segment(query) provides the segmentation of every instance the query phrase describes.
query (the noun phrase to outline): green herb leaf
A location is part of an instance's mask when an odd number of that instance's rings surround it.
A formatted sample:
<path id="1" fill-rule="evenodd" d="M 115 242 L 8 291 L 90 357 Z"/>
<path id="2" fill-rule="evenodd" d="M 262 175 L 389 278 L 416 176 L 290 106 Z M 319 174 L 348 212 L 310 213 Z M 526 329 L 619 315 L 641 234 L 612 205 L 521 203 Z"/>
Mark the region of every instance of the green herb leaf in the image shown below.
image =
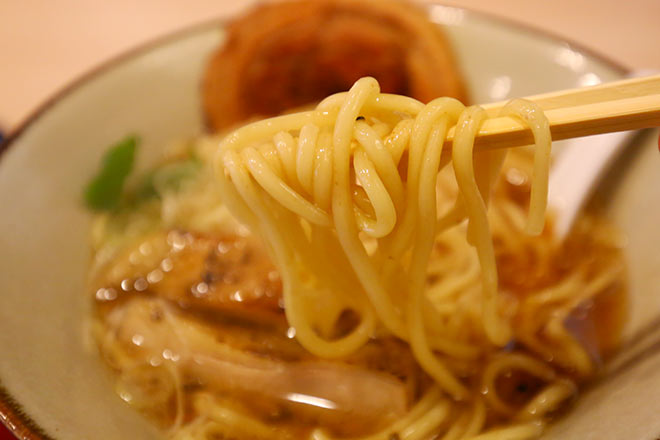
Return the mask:
<path id="1" fill-rule="evenodd" d="M 129 136 L 113 146 L 107 151 L 102 160 L 101 167 L 98 173 L 86 187 L 84 193 L 84 198 L 86 206 L 92 210 L 101 211 L 108 211 L 116 209 L 120 204 L 124 184 L 133 167 L 138 140 L 136 136 Z"/>
<path id="2" fill-rule="evenodd" d="M 135 197 L 137 201 L 147 200 L 153 198 L 161 197 L 164 192 L 171 191 L 178 191 L 183 182 L 195 176 L 202 167 L 201 161 L 194 157 L 185 160 L 164 165 L 145 175 L 135 191 Z"/>

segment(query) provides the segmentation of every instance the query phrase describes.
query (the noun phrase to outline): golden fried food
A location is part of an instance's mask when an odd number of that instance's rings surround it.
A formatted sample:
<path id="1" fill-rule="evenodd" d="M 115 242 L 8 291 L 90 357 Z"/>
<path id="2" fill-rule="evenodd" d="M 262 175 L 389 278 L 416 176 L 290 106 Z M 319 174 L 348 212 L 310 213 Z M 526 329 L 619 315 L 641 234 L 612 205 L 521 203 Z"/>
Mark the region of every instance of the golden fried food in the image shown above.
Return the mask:
<path id="1" fill-rule="evenodd" d="M 371 0 L 366 1 L 346 0 L 304 0 L 263 5 L 229 26 L 226 43 L 210 59 L 203 86 L 204 107 L 209 126 L 213 130 L 218 131 L 250 118 L 276 115 L 288 110 L 316 102 L 330 94 L 347 90 L 359 77 L 374 76 L 379 82 L 384 92 L 408 95 L 425 102 L 440 96 L 451 96 L 466 102 L 465 87 L 448 43 L 440 28 L 428 20 L 424 12 L 409 4 L 397 1 Z"/>

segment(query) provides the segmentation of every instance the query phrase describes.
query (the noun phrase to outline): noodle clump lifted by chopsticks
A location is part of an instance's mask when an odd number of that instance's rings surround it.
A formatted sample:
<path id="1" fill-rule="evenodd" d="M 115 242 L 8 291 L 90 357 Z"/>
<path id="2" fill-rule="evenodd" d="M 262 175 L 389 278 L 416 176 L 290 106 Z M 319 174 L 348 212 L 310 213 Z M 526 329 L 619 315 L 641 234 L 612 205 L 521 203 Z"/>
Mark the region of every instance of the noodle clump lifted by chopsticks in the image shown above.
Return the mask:
<path id="1" fill-rule="evenodd" d="M 381 93 L 374 78 L 362 78 L 348 92 L 334 95 L 321 102 L 315 110 L 273 118 L 246 126 L 223 138 L 216 159 L 216 170 L 225 202 L 239 219 L 262 234 L 283 277 L 285 312 L 299 342 L 314 355 L 329 358 L 343 357 L 359 349 L 381 328 L 409 343 L 418 362 L 443 391 L 458 399 L 467 398 L 467 389 L 441 358 L 445 356 L 472 357 L 480 350 L 447 327 L 428 308 L 425 294 L 427 269 L 436 235 L 468 218 L 467 240 L 476 247 L 482 272 L 482 292 L 480 304 L 484 333 L 492 346 L 503 346 L 511 340 L 511 326 L 507 318 L 512 316 L 497 294 L 497 271 L 486 211 L 489 195 L 507 151 L 487 151 L 473 154 L 474 139 L 486 112 L 478 107 L 467 108 L 454 98 L 439 98 L 425 105 L 411 98 Z M 531 103 L 518 100 L 507 105 L 502 112 L 522 118 L 530 125 L 536 139 L 535 172 L 527 230 L 538 235 L 543 228 L 547 191 L 547 172 L 551 142 L 547 120 Z M 442 149 L 449 128 L 456 126 L 451 158 L 460 193 L 453 206 L 445 212 L 437 213 L 436 192 L 438 172 L 451 161 Z M 339 321 L 348 311 L 359 318 L 359 322 L 344 334 L 337 331 Z"/>
<path id="2" fill-rule="evenodd" d="M 365 76 L 348 91 L 327 97 L 313 110 L 251 123 L 225 136 L 200 138 L 186 147 L 192 151 L 152 172 L 157 197 L 99 218 L 92 286 L 99 311 L 94 331 L 105 359 L 117 373 L 117 394 L 168 429 L 172 438 L 325 439 L 527 439 L 539 436 L 544 426 L 577 392 L 578 385 L 595 374 L 599 361 L 615 347 L 621 326 L 613 314 L 624 308 L 621 258 L 612 231 L 582 219 L 574 235 L 561 244 L 554 240 L 551 227 L 544 227 L 550 145 L 548 122 L 535 104 L 517 99 L 508 104 L 496 115 L 447 97 L 424 104 L 409 97 L 381 93 L 377 80 Z M 519 118 L 528 125 L 537 145 L 532 149 L 508 152 L 473 147 L 482 122 L 495 115 Z M 172 176 L 183 176 L 174 186 Z"/>

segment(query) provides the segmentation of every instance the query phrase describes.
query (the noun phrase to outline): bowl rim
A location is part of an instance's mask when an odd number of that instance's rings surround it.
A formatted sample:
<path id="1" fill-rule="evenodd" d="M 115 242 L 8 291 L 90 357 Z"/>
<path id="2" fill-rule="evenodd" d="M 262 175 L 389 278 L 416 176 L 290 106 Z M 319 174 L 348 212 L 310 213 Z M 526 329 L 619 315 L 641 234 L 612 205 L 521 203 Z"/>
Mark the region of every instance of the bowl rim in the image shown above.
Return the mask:
<path id="1" fill-rule="evenodd" d="M 187 37 L 221 27 L 233 19 L 234 15 L 227 18 L 214 18 L 202 21 L 152 38 L 109 58 L 94 66 L 70 80 L 49 96 L 30 112 L 9 134 L 0 144 L 0 167 L 5 153 L 43 116 L 60 101 L 88 82 L 110 71 L 121 64 L 134 58 Z M 469 7 L 447 5 L 440 1 L 419 2 L 419 0 L 412 0 L 426 9 L 435 6 L 442 6 L 461 10 L 472 16 L 500 24 L 515 31 L 546 38 L 554 43 L 568 44 L 571 48 L 603 64 L 622 75 L 628 74 L 631 70 L 622 63 L 592 48 L 586 46 L 551 30 L 543 29 L 514 19 L 476 10 Z M 22 406 L 9 392 L 4 386 L 0 377 L 0 421 L 16 438 L 24 440 L 56 440 L 50 435 L 25 412 Z M 251 9 L 261 3 L 261 0 L 250 6 Z"/>

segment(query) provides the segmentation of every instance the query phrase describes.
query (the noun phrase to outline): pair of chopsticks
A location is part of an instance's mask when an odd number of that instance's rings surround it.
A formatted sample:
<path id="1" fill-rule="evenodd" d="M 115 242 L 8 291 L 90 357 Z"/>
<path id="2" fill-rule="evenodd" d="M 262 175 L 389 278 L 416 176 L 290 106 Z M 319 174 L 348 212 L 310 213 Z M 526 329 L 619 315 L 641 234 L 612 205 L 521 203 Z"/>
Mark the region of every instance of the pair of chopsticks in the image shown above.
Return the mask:
<path id="1" fill-rule="evenodd" d="M 639 78 L 622 80 L 584 88 L 572 89 L 527 97 L 525 98 L 539 105 L 549 120 L 552 139 L 558 140 L 613 132 L 642 129 L 660 126 L 660 74 Z M 510 117 L 495 117 L 505 102 L 499 102 L 483 106 L 493 118 L 486 120 L 482 125 L 475 141 L 475 149 L 486 149 L 528 145 L 534 143 L 531 131 L 518 119 Z M 447 143 L 451 143 L 454 132 L 453 128 L 448 132 Z"/>

